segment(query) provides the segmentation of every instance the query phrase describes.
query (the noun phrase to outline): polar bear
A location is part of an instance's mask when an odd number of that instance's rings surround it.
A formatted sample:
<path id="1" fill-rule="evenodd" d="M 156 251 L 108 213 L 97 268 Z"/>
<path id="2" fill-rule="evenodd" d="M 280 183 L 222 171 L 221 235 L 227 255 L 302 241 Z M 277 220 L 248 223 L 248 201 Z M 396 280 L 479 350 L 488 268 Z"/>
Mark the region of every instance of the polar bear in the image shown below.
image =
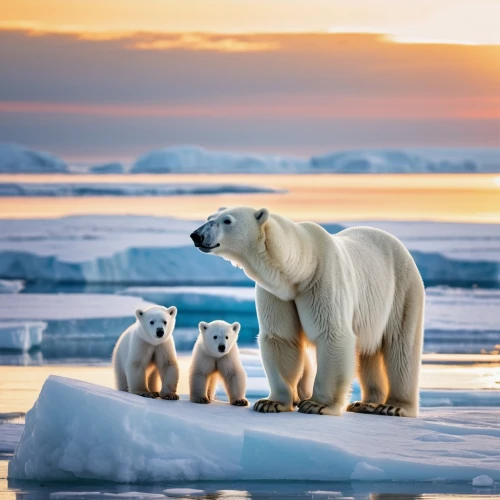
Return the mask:
<path id="1" fill-rule="evenodd" d="M 256 302 L 260 333 L 259 342 L 262 359 L 271 390 L 268 398 L 257 401 L 253 408 L 261 413 L 292 411 L 299 381 L 304 378 L 305 349 L 309 342 L 316 347 L 317 370 L 311 396 L 301 400 L 298 407 L 300 413 L 340 415 L 345 404 L 357 366 L 363 399 L 348 406 L 347 411 L 382 415 L 416 417 L 419 411 L 419 393 L 418 388 L 423 338 L 424 288 L 420 274 L 411 255 L 398 239 L 384 231 L 367 227 L 352 227 L 332 236 L 320 226 L 310 222 L 295 223 L 264 208 L 237 207 L 229 209 L 221 208 L 190 236 L 201 252 L 223 257 L 243 269 L 247 276 L 256 282 Z"/>
<path id="2" fill-rule="evenodd" d="M 246 381 L 246 373 L 241 362 L 236 342 L 241 327 L 237 322 L 232 324 L 218 320 L 210 323 L 200 322 L 199 327 L 200 333 L 194 347 L 190 375 L 190 400 L 195 403 L 206 404 L 215 399 L 215 393 L 219 375 L 223 380 L 230 404 L 237 406 L 247 406 L 249 402 L 245 399 Z"/>
<path id="3" fill-rule="evenodd" d="M 175 306 L 167 308 L 160 306 L 153 306 L 144 310 L 140 309 L 135 310 L 136 322 L 127 329 L 119 338 L 113 352 L 112 361 L 117 389 L 152 398 L 159 397 L 170 400 L 178 400 L 177 389 L 179 374 L 175 346 L 172 334 L 174 329 L 177 310 Z"/>

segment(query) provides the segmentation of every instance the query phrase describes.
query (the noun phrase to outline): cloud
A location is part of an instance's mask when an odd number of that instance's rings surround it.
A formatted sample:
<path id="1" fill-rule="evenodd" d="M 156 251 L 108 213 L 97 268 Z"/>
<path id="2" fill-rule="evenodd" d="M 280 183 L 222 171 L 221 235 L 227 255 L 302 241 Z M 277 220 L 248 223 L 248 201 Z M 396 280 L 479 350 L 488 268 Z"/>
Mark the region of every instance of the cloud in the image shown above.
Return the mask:
<path id="1" fill-rule="evenodd" d="M 138 40 L 127 47 L 139 50 L 158 51 L 164 51 L 178 49 L 204 51 L 231 52 L 256 52 L 274 50 L 280 49 L 280 44 L 275 41 L 260 41 L 249 38 L 241 37 L 215 36 L 200 34 L 184 34 L 184 35 Z"/>

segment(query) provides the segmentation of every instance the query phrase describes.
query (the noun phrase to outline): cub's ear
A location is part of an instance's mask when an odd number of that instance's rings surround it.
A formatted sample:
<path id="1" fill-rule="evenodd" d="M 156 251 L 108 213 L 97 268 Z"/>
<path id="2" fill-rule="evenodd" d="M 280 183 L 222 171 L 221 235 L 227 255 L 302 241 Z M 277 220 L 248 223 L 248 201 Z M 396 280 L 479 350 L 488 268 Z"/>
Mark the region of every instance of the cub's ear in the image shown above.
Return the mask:
<path id="1" fill-rule="evenodd" d="M 176 317 L 177 313 L 177 308 L 174 306 L 172 306 L 166 309 L 169 315 L 170 315 L 174 318 Z"/>
<path id="2" fill-rule="evenodd" d="M 142 316 L 143 318 L 144 312 L 142 309 L 137 309 L 135 312 L 135 315 L 137 319 L 141 319 Z"/>
<path id="3" fill-rule="evenodd" d="M 239 334 L 241 327 L 240 323 L 236 322 L 232 324 L 231 327 L 234 333 L 237 335 Z"/>
<path id="4" fill-rule="evenodd" d="M 199 323 L 199 328 L 200 332 L 202 332 L 206 331 L 208 327 L 208 323 L 202 321 L 202 322 Z"/>
<path id="5" fill-rule="evenodd" d="M 207 221 L 209 221 L 216 217 L 219 213 L 220 212 L 227 209 L 227 207 L 219 207 L 216 213 L 212 214 L 207 217 Z"/>
<path id="6" fill-rule="evenodd" d="M 269 217 L 269 213 L 268 209 L 264 208 L 260 208 L 262 209 L 257 210 L 254 215 L 259 224 L 261 224 L 261 225 L 265 222 L 266 222 Z"/>

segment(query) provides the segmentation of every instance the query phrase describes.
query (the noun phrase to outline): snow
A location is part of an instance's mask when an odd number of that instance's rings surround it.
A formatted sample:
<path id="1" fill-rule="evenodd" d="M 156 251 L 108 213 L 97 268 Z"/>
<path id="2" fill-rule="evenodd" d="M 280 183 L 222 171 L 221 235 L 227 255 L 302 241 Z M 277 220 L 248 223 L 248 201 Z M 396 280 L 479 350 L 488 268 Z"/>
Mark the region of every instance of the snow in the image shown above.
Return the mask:
<path id="1" fill-rule="evenodd" d="M 401 150 L 360 150 L 358 151 L 343 151 L 312 157 L 310 161 L 310 167 L 312 171 L 320 172 L 339 173 L 441 173 L 465 173 L 490 171 L 479 163 L 470 159 L 440 160 L 434 160 L 417 153 Z"/>
<path id="2" fill-rule="evenodd" d="M 480 475 L 482 476 L 478 476 L 473 479 L 472 484 L 473 486 L 486 487 L 492 487 L 494 482 L 492 478 L 486 475 Z"/>
<path id="3" fill-rule="evenodd" d="M 41 321 L 37 322 L 24 321 L 22 322 L 10 322 L 0 321 L 0 350 L 9 350 L 24 351 L 26 352 L 41 345 L 43 337 L 43 333 L 47 326 L 47 323 Z"/>
<path id="4" fill-rule="evenodd" d="M 114 282 L 191 285 L 230 285 L 251 284 L 243 272 L 224 260 L 202 255 L 192 244 L 188 235 L 199 226 L 200 221 L 184 221 L 171 218 L 131 216 L 74 216 L 57 219 L 33 220 L 0 220 L 0 278 L 76 282 Z M 364 223 L 384 229 L 400 237 L 413 254 L 425 281 L 447 282 L 451 280 L 484 284 L 500 283 L 500 224 L 402 223 Z M 326 224 L 326 228 L 336 231 L 340 226 Z M 350 222 L 345 227 L 358 224 Z"/>
<path id="5" fill-rule="evenodd" d="M 500 462 L 492 451 L 500 449 L 500 423 L 498 408 L 452 409 L 439 408 L 424 410 L 420 419 L 400 419 L 347 413 L 339 418 L 306 415 L 297 413 L 266 415 L 256 413 L 249 408 L 235 408 L 221 402 L 202 406 L 184 400 L 173 402 L 153 400 L 74 380 L 52 376 L 46 381 L 35 405 L 27 414 L 24 433 L 9 466 L 8 476 L 12 479 L 55 480 L 75 481 L 81 478 L 122 482 L 186 481 L 209 480 L 289 480 L 372 481 L 376 480 L 429 481 L 437 477 L 456 482 L 486 474 L 494 480 L 500 480 Z M 430 433 L 436 437 L 432 440 L 421 439 Z"/>
<path id="6" fill-rule="evenodd" d="M 0 173 L 68 173 L 68 166 L 62 160 L 51 154 L 32 150 L 16 144 L 4 143 L 0 143 Z"/>
<path id="7" fill-rule="evenodd" d="M 138 159 L 133 165 L 130 171 L 132 173 L 198 173 L 202 172 L 211 173 L 292 173 L 306 171 L 308 166 L 307 160 L 298 158 L 217 151 L 212 151 L 196 146 L 177 146 L 149 152 Z"/>
<path id="8" fill-rule="evenodd" d="M 145 183 L 146 184 L 128 183 L 25 183 L 0 183 L 0 197 L 88 197 L 111 196 L 122 196 L 129 197 L 146 196 L 150 197 L 163 196 L 198 195 L 208 195 L 234 193 L 268 193 L 279 192 L 274 189 L 236 184 L 205 184 L 201 183 L 167 184 Z"/>
<path id="9" fill-rule="evenodd" d="M 24 287 L 24 282 L 21 280 L 0 280 L 0 294 L 7 293 L 17 293 L 21 291 Z"/>

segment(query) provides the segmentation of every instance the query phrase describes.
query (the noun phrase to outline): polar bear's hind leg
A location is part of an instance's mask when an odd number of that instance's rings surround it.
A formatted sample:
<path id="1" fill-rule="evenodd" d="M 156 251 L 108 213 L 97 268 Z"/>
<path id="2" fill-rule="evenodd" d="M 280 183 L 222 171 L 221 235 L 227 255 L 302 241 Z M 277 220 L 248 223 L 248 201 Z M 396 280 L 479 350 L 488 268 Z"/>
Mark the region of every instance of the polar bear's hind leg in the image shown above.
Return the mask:
<path id="1" fill-rule="evenodd" d="M 387 378 L 383 364 L 382 352 L 378 351 L 372 354 L 358 354 L 358 377 L 361 387 L 361 391 L 362 397 L 361 401 L 356 402 L 349 405 L 346 410 L 352 412 L 360 412 L 368 404 L 374 404 L 376 408 L 379 404 L 384 404 L 387 398 L 388 390 Z"/>

